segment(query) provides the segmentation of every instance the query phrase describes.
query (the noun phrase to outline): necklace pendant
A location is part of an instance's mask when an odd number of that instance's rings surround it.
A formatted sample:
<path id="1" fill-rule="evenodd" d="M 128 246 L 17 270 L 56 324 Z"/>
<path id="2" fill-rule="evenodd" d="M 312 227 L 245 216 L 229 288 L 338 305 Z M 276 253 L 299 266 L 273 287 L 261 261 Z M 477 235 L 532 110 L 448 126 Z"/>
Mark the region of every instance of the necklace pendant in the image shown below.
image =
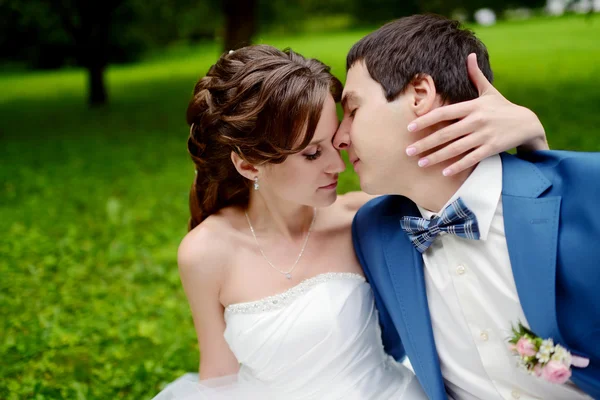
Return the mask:
<path id="1" fill-rule="evenodd" d="M 287 279 L 291 280 L 292 278 L 292 277 L 291 273 L 286 273 L 285 275 Z"/>

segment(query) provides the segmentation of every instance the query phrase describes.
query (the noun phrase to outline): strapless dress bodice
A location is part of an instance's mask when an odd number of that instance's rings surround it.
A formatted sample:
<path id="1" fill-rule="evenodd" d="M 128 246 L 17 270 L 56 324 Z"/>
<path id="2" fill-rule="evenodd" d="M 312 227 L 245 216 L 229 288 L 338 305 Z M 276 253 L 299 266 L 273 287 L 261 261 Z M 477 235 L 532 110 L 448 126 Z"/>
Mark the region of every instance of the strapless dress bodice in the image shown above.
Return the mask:
<path id="1" fill-rule="evenodd" d="M 229 305 L 225 310 L 226 327 L 224 337 L 240 364 L 239 373 L 234 377 L 190 383 L 182 378 L 171 386 L 173 395 L 155 398 L 160 400 L 173 399 L 236 399 L 315 400 L 319 399 L 370 400 L 402 399 L 409 400 L 423 400 L 427 398 L 412 371 L 386 354 L 382 344 L 377 312 L 370 286 L 361 275 L 354 273 L 324 273 L 308 279 L 282 293 L 256 301 Z"/>

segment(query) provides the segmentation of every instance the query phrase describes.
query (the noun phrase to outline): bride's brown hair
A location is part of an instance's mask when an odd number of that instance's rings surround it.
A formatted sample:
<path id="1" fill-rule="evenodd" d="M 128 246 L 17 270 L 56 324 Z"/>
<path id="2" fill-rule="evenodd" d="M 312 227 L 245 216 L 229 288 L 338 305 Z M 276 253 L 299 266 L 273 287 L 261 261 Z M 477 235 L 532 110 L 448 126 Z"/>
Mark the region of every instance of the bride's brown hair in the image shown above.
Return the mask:
<path id="1" fill-rule="evenodd" d="M 327 95 L 331 94 L 337 103 L 340 99 L 342 88 L 340 81 L 331 74 L 328 66 L 315 59 L 307 59 L 289 49 L 282 51 L 268 45 L 257 45 L 243 48 L 223 55 L 196 84 L 187 111 L 187 123 L 191 126 L 188 141 L 188 150 L 196 166 L 196 176 L 190 192 L 190 230 L 221 208 L 232 205 L 247 205 L 251 182 L 238 173 L 231 160 L 231 151 L 235 152 L 251 164 L 282 163 L 288 156 L 304 149 L 312 139 Z"/>

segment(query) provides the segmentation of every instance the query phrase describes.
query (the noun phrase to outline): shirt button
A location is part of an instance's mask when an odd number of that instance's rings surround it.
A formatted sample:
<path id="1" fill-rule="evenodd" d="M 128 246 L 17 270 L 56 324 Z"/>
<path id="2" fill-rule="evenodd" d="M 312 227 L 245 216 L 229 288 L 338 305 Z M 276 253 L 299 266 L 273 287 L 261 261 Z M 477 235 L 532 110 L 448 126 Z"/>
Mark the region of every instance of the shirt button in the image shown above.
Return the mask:
<path id="1" fill-rule="evenodd" d="M 485 342 L 486 341 L 488 341 L 489 337 L 488 333 L 484 331 L 483 330 L 480 334 L 480 336 L 481 340 Z"/>
<path id="2" fill-rule="evenodd" d="M 456 273 L 459 275 L 461 275 L 465 274 L 466 270 L 466 268 L 462 265 L 458 265 L 456 269 Z"/>
<path id="3" fill-rule="evenodd" d="M 512 397 L 515 399 L 520 399 L 521 395 L 519 391 L 517 390 L 513 390 L 511 393 Z"/>

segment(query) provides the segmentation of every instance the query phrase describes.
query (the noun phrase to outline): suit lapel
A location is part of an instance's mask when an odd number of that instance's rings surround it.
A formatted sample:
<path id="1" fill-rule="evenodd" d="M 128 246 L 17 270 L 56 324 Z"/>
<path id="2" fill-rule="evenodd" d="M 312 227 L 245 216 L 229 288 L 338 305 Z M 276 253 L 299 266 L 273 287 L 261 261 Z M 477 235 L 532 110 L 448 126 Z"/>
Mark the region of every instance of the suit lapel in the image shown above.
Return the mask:
<path id="1" fill-rule="evenodd" d="M 535 165 L 507 155 L 503 155 L 503 191 L 502 196 L 505 231 L 512 269 L 520 301 L 531 330 L 543 338 L 551 337 L 564 344 L 558 328 L 556 305 L 556 263 L 561 197 L 538 197 L 552 185 L 541 173 Z"/>
<path id="2" fill-rule="evenodd" d="M 385 256 L 398 303 L 401 320 L 395 320 L 409 358 L 419 380 L 430 399 L 445 399 L 446 395 L 432 329 L 431 321 L 426 294 L 422 256 L 415 249 L 404 232 L 400 229 L 400 215 L 420 215 L 415 205 L 406 199 L 403 203 L 407 209 L 400 213 L 388 216 L 386 221 Z"/>

